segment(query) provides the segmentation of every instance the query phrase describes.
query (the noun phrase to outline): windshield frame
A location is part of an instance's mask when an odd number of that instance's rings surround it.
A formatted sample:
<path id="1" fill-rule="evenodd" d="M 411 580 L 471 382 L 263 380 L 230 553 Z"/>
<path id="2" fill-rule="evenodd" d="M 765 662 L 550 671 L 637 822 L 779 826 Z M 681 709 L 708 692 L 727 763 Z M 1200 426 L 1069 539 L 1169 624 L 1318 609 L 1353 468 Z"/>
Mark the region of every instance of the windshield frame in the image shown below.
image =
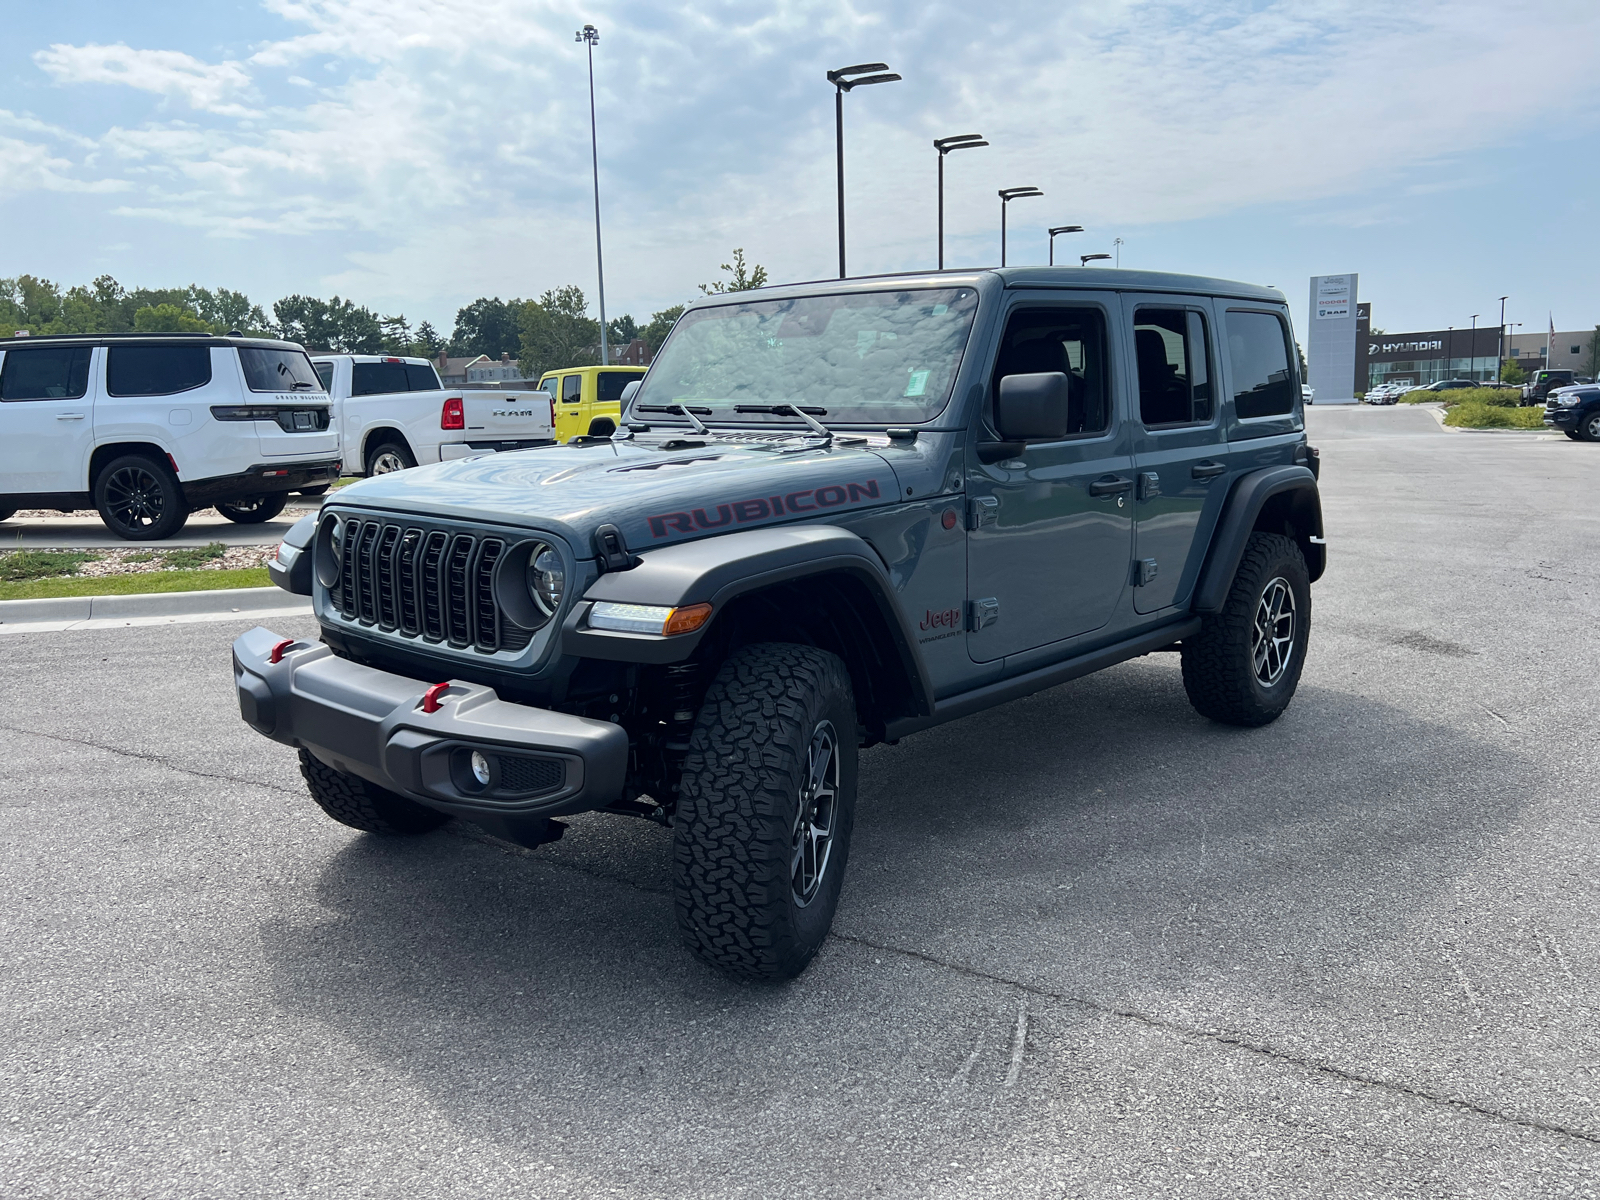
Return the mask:
<path id="1" fill-rule="evenodd" d="M 625 423 L 650 426 L 690 427 L 684 416 L 654 411 L 636 414 L 637 406 L 692 405 L 708 426 L 750 430 L 792 430 L 797 436 L 818 437 L 817 433 L 795 414 L 736 413 L 735 405 L 757 403 L 779 406 L 797 402 L 818 413 L 828 405 L 823 403 L 814 408 L 805 400 L 745 397 L 706 399 L 651 396 L 650 381 L 674 340 L 712 311 L 792 303 L 836 300 L 843 297 L 888 298 L 915 293 L 945 293 L 969 306 L 965 329 L 949 363 L 949 375 L 937 406 L 931 404 L 920 416 L 903 413 L 862 418 L 846 418 L 837 407 L 818 419 L 832 431 L 854 431 L 901 427 L 933 427 L 948 414 L 961 392 L 958 386 L 967 367 L 973 340 L 987 307 L 985 288 L 974 278 L 924 279 L 839 281 L 840 286 L 822 290 L 773 295 L 742 293 L 691 307 L 675 323 L 626 409 Z"/>

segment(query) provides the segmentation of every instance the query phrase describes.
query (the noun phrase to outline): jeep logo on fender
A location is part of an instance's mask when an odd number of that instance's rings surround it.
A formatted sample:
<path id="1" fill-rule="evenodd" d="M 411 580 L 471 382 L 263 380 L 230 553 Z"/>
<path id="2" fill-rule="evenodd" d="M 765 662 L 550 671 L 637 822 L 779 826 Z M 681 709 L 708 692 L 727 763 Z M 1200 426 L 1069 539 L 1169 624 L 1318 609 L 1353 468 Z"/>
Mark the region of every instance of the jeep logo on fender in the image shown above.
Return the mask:
<path id="1" fill-rule="evenodd" d="M 649 516 L 648 523 L 653 538 L 665 537 L 671 532 L 691 533 L 700 530 L 710 530 L 782 516 L 826 509 L 866 499 L 880 499 L 879 481 L 873 479 L 863 483 L 851 482 L 845 485 L 832 485 L 716 505 L 708 512 L 706 508 Z"/>

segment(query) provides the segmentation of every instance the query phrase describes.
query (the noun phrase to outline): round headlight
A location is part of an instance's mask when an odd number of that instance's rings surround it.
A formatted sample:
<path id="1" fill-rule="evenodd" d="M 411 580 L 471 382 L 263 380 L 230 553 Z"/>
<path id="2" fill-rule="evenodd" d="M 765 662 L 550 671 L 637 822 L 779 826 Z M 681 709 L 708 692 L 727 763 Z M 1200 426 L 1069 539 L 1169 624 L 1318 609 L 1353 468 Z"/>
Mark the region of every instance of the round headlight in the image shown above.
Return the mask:
<path id="1" fill-rule="evenodd" d="M 548 545 L 539 545 L 530 556 L 528 570 L 528 588 L 535 601 L 546 617 L 554 615 L 560 609 L 565 587 L 565 573 L 561 555 Z"/>

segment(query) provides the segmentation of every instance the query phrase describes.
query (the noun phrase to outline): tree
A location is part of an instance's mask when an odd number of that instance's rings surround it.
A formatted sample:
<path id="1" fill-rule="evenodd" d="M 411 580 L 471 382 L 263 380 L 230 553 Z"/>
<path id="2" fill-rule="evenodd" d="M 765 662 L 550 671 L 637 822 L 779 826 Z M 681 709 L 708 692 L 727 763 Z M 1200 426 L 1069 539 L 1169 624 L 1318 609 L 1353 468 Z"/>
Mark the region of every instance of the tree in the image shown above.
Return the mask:
<path id="1" fill-rule="evenodd" d="M 639 335 L 639 328 L 631 315 L 623 315 L 608 322 L 607 327 L 609 341 L 613 346 L 624 347 Z"/>
<path id="2" fill-rule="evenodd" d="M 424 321 L 416 329 L 414 345 L 419 355 L 435 359 L 445 347 L 445 341 L 438 334 L 430 322 Z"/>
<path id="3" fill-rule="evenodd" d="M 374 354 L 382 352 L 382 330 L 377 317 L 370 310 L 334 295 L 331 302 L 295 294 L 274 303 L 274 315 L 281 335 L 287 340 L 299 342 L 308 349 Z"/>
<path id="4" fill-rule="evenodd" d="M 756 289 L 764 285 L 768 282 L 768 274 L 764 266 L 756 265 L 747 273 L 743 248 L 736 248 L 733 254 L 734 264 L 721 264 L 720 269 L 732 275 L 728 281 L 718 280 L 708 284 L 700 284 L 699 288 L 705 294 L 710 295 Z"/>
<path id="5" fill-rule="evenodd" d="M 410 325 L 402 314 L 397 316 L 379 318 L 379 324 L 382 331 L 383 353 L 398 356 L 410 355 L 413 350 Z"/>
<path id="6" fill-rule="evenodd" d="M 480 298 L 458 311 L 450 344 L 451 352 L 460 355 L 485 355 L 497 359 L 504 353 L 517 353 L 522 335 L 520 315 L 524 302 L 520 300 L 505 302 L 497 298 Z"/>
<path id="7" fill-rule="evenodd" d="M 1506 358 L 1503 363 L 1500 378 L 1501 382 L 1516 385 L 1526 382 L 1527 375 L 1516 358 Z"/>
<path id="8" fill-rule="evenodd" d="M 167 303 L 162 305 L 140 307 L 134 314 L 134 331 L 143 333 L 164 332 L 211 332 L 210 324 L 184 306 Z"/>
<path id="9" fill-rule="evenodd" d="M 685 309 L 685 305 L 677 305 L 653 314 L 650 322 L 639 331 L 639 335 L 645 342 L 652 357 L 659 349 L 670 331 Z"/>
<path id="10" fill-rule="evenodd" d="M 587 302 L 582 289 L 574 284 L 546 291 L 537 301 L 522 302 L 521 307 L 520 365 L 523 376 L 531 379 L 546 371 L 574 366 L 595 364 L 598 358 L 599 322 L 587 316 Z"/>
<path id="11" fill-rule="evenodd" d="M 1587 349 L 1588 353 L 1587 360 L 1583 372 L 1592 379 L 1600 379 L 1600 325 L 1597 325 L 1589 340 Z"/>

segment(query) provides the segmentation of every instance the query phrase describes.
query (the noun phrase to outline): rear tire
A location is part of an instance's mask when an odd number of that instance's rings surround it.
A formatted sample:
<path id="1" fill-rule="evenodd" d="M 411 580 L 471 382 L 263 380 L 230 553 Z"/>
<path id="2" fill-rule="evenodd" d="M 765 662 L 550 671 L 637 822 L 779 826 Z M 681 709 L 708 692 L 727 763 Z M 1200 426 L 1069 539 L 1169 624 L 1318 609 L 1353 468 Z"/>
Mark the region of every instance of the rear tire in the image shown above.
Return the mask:
<path id="1" fill-rule="evenodd" d="M 689 742 L 674 821 L 674 892 L 679 929 L 687 946 L 703 960 L 733 977 L 771 981 L 795 977 L 808 965 L 829 932 L 847 862 L 857 782 L 858 725 L 849 673 L 837 656 L 808 646 L 769 643 L 740 648 L 724 663 L 708 691 Z"/>
<path id="2" fill-rule="evenodd" d="M 94 487 L 95 504 L 105 525 L 120 538 L 133 541 L 156 541 L 175 535 L 187 521 L 189 509 L 176 478 L 166 465 L 144 455 L 126 455 L 113 460 L 101 470 Z"/>
<path id="3" fill-rule="evenodd" d="M 390 835 L 413 835 L 431 831 L 447 821 L 449 816 L 389 791 L 356 776 L 344 773 L 320 761 L 303 748 L 299 753 L 301 771 L 313 799 L 330 818 L 346 826 L 366 832 Z"/>
<path id="4" fill-rule="evenodd" d="M 246 500 L 215 504 L 216 510 L 227 519 L 235 523 L 250 525 L 265 523 L 279 515 L 286 506 L 287 496 L 284 492 Z"/>
<path id="5" fill-rule="evenodd" d="M 366 473 L 369 477 L 412 468 L 416 465 L 416 461 L 406 444 L 389 441 L 380 444 L 371 450 L 366 461 Z"/>
<path id="6" fill-rule="evenodd" d="M 1247 727 L 1262 726 L 1276 719 L 1292 701 L 1303 667 L 1309 636 L 1311 605 L 1308 570 L 1299 545 L 1286 535 L 1251 533 L 1222 612 L 1204 617 L 1200 634 L 1182 641 L 1182 672 L 1185 689 L 1192 706 L 1203 715 L 1218 722 Z"/>

